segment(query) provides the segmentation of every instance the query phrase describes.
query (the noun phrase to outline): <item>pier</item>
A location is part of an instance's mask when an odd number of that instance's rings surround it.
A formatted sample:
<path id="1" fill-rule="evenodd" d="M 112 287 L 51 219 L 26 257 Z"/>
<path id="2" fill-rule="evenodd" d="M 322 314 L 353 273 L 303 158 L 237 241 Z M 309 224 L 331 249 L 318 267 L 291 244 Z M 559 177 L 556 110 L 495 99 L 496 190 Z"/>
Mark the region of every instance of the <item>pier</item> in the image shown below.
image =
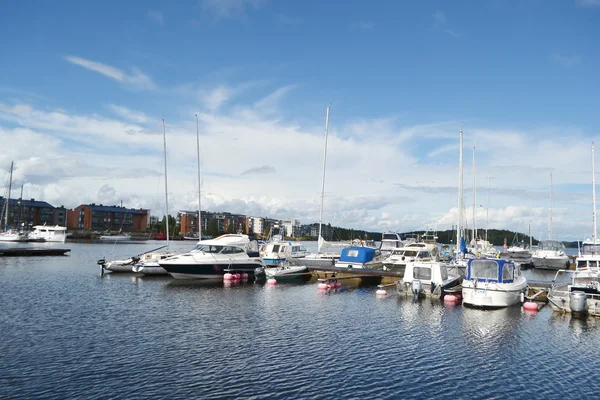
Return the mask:
<path id="1" fill-rule="evenodd" d="M 24 247 L 20 248 L 0 248 L 0 257 L 21 257 L 44 256 L 62 256 L 66 255 L 66 253 L 71 251 L 70 249 L 50 248 L 31 248 Z"/>

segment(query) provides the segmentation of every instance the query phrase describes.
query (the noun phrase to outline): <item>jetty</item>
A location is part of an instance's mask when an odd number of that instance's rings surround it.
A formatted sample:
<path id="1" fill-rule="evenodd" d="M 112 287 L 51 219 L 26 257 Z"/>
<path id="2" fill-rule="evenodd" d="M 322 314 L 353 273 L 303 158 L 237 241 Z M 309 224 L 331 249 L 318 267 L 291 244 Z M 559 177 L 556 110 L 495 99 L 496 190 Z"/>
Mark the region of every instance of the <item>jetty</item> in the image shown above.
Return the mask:
<path id="1" fill-rule="evenodd" d="M 66 253 L 71 251 L 71 249 L 51 248 L 36 248 L 21 247 L 17 248 L 0 248 L 0 257 L 21 257 L 44 256 L 62 256 L 66 255 Z"/>

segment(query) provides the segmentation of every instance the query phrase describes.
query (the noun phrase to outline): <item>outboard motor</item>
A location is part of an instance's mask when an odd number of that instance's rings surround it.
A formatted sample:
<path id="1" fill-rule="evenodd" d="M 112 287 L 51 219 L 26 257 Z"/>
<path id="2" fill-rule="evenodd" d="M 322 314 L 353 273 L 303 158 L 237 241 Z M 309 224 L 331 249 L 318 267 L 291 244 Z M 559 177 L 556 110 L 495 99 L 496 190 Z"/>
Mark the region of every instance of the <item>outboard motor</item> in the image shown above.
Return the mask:
<path id="1" fill-rule="evenodd" d="M 254 271 L 254 275 L 255 281 L 256 281 L 260 282 L 265 280 L 266 278 L 264 267 L 256 267 Z"/>
<path id="2" fill-rule="evenodd" d="M 412 292 L 415 297 L 419 297 L 423 292 L 423 286 L 421 280 L 413 280 L 412 283 Z"/>
<path id="3" fill-rule="evenodd" d="M 587 312 L 586 293 L 582 291 L 574 291 L 569 294 L 570 308 L 572 313 L 576 313 L 583 314 Z"/>

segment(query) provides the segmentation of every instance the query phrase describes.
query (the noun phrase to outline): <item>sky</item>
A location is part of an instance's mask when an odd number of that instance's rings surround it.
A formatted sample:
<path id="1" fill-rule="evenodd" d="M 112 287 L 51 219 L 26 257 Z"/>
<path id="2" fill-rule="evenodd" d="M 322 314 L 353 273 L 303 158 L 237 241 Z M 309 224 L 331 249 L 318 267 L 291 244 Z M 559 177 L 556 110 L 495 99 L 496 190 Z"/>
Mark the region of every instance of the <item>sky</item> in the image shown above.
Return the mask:
<path id="1" fill-rule="evenodd" d="M 582 240 L 593 235 L 592 178 L 592 141 L 599 144 L 600 120 L 600 0 L 378 1 L 323 1 L 239 0 L 58 2 L 6 0 L 0 17 L 0 180 L 8 188 L 10 161 L 15 161 L 12 197 L 32 198 L 71 208 L 88 203 L 149 208 L 154 215 L 165 214 L 164 137 L 166 141 L 169 212 L 203 209 L 312 223 L 319 221 L 324 154 L 326 158 L 323 221 L 338 227 L 380 231 L 450 230 L 458 221 L 459 130 L 464 127 L 464 201 L 467 228 L 507 229 L 527 233 L 542 239 Z M 326 108 L 331 107 L 326 148 L 324 152 Z M 201 176 L 199 197 L 197 143 L 199 138 Z"/>

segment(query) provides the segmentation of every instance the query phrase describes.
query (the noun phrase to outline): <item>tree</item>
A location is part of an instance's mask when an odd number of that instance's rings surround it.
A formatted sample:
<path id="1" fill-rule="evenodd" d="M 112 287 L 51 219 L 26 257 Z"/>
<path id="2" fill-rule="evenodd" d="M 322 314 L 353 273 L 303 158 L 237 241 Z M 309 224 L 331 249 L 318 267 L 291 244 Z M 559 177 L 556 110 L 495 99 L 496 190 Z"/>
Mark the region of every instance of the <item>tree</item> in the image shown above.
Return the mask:
<path id="1" fill-rule="evenodd" d="M 234 225 L 231 221 L 227 226 L 226 233 L 231 234 L 235 233 L 234 232 Z"/>
<path id="2" fill-rule="evenodd" d="M 210 219 L 208 226 L 208 234 L 212 236 L 213 237 L 217 237 L 219 233 L 218 228 L 217 221 L 214 219 Z"/>

